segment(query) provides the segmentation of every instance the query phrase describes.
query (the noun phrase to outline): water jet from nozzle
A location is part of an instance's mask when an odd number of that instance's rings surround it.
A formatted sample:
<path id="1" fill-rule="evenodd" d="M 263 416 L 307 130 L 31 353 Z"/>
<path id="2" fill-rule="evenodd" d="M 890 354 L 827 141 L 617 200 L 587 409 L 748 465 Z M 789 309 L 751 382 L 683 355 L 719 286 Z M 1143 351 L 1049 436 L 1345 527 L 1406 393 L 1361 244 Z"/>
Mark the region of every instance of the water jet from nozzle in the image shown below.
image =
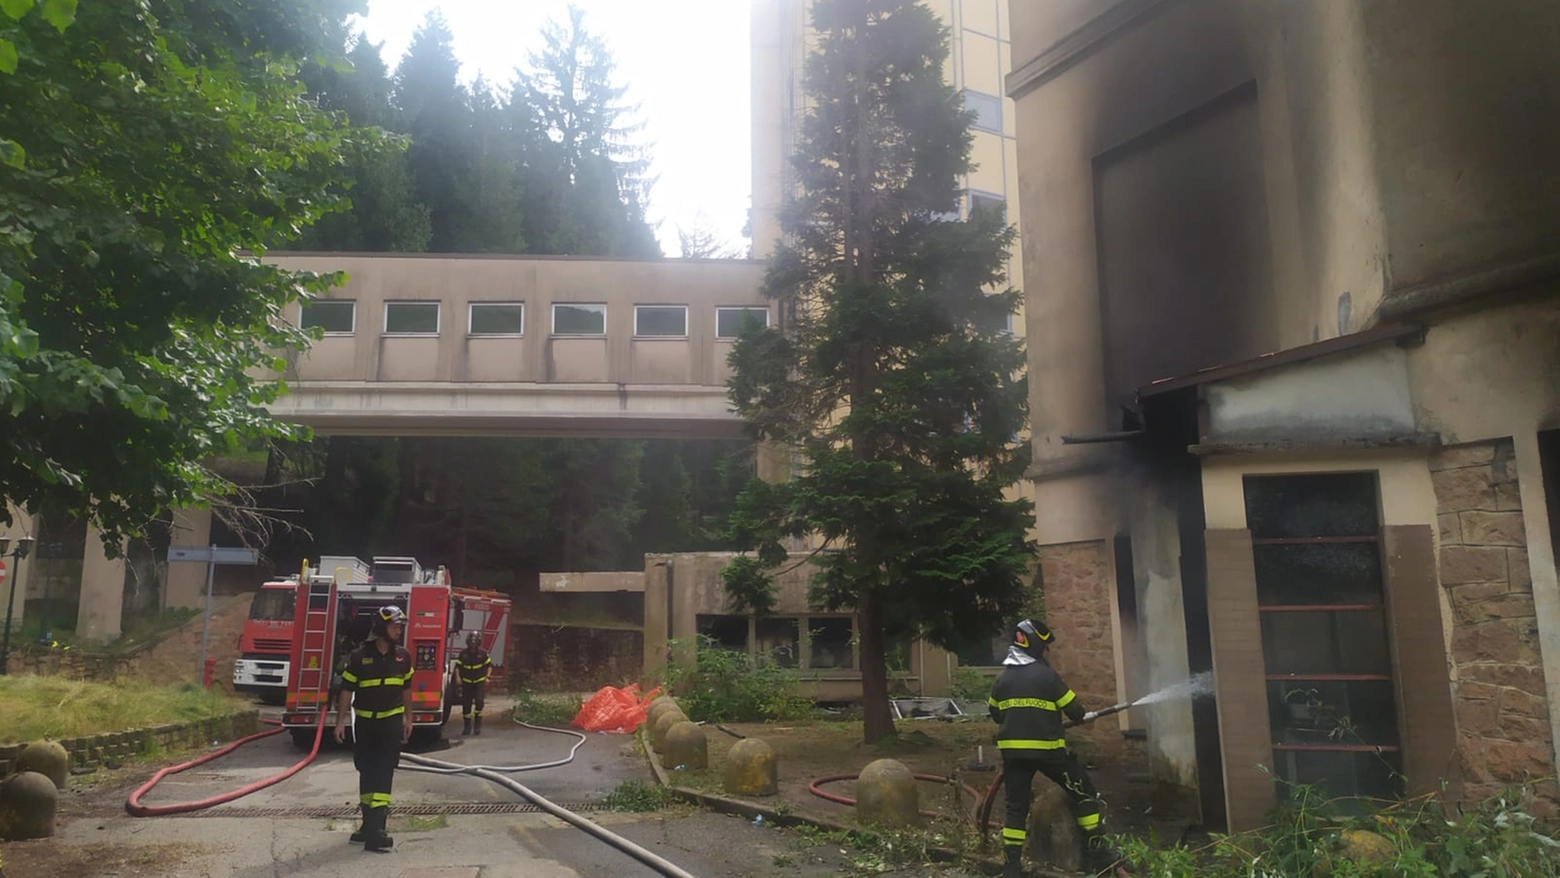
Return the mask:
<path id="1" fill-rule="evenodd" d="M 1193 676 L 1189 679 L 1143 696 L 1132 702 L 1131 706 L 1144 706 L 1184 698 L 1196 699 L 1214 695 L 1213 676 L 1211 671 L 1205 671 Z"/>

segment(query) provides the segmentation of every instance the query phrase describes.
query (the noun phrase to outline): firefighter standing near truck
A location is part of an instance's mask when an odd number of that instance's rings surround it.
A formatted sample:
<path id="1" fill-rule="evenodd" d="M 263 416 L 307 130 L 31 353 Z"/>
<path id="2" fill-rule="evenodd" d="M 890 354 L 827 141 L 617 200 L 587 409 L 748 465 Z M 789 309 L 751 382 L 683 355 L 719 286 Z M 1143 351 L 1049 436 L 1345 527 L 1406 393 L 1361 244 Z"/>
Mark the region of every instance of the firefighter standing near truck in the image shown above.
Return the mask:
<path id="1" fill-rule="evenodd" d="M 462 735 L 481 735 L 482 714 L 485 701 L 485 688 L 492 665 L 491 657 L 481 646 L 479 633 L 474 631 L 467 635 L 465 648 L 459 655 L 457 660 L 461 689 L 463 729 Z"/>
<path id="2" fill-rule="evenodd" d="M 995 681 L 989 701 L 990 716 L 999 724 L 998 747 L 1003 759 L 1003 781 L 1006 786 L 1006 817 L 1002 831 L 1005 859 L 1004 878 L 1023 878 L 1022 855 L 1026 837 L 1034 774 L 1041 773 L 1061 787 L 1071 800 L 1073 813 L 1084 839 L 1084 868 L 1097 872 L 1110 867 L 1120 857 L 1105 844 L 1100 799 L 1085 769 L 1067 747 L 1062 720 L 1064 714 L 1075 723 L 1091 721 L 1095 716 L 1085 711 L 1070 688 L 1046 661 L 1045 654 L 1055 635 L 1042 623 L 1026 619 L 1015 625 L 1004 668 Z"/>
<path id="3" fill-rule="evenodd" d="M 409 652 L 400 645 L 405 630 L 406 616 L 400 606 L 386 605 L 375 613 L 371 638 L 351 653 L 341 675 L 343 687 L 339 696 L 335 738 L 338 743 L 345 741 L 345 714 L 350 708 L 354 717 L 354 765 L 359 774 L 361 826 L 350 838 L 351 842 L 363 841 L 365 851 L 386 852 L 394 845 L 386 830 L 393 778 L 402 745 L 409 739 L 413 726 L 411 678 L 414 666 Z"/>

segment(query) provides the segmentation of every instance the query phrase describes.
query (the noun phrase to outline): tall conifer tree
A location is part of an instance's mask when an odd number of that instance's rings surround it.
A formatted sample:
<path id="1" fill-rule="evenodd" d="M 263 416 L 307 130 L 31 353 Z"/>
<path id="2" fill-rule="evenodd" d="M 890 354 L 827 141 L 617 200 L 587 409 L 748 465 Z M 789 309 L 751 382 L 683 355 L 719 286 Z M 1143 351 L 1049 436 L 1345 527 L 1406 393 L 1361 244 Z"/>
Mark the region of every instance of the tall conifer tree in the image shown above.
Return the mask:
<path id="1" fill-rule="evenodd" d="M 1005 268 L 1013 233 L 1001 216 L 981 211 L 962 222 L 946 219 L 957 208 L 959 178 L 970 171 L 971 115 L 942 75 L 949 39 L 933 12 L 916 0 L 814 0 L 812 16 L 818 44 L 805 69 L 810 103 L 792 162 L 798 185 L 781 211 L 784 239 L 769 265 L 764 291 L 782 306 L 780 326 L 746 331 L 732 351 L 731 400 L 760 436 L 797 447 L 805 464 L 789 483 L 750 483 L 732 520 L 732 534 L 758 554 L 738 558 L 724 574 L 735 603 L 762 612 L 774 605 L 770 570 L 786 560 L 785 539 L 814 533 L 824 541 L 809 599 L 823 610 L 857 612 L 867 743 L 893 733 L 887 686 L 886 647 L 918 636 L 948 647 L 993 629 L 1024 604 L 1023 577 L 1032 558 L 1030 501 L 1005 496 L 1026 468 L 1027 450 L 1017 440 L 1027 413 L 1023 346 L 1005 329 L 1020 294 L 1006 285 Z"/>

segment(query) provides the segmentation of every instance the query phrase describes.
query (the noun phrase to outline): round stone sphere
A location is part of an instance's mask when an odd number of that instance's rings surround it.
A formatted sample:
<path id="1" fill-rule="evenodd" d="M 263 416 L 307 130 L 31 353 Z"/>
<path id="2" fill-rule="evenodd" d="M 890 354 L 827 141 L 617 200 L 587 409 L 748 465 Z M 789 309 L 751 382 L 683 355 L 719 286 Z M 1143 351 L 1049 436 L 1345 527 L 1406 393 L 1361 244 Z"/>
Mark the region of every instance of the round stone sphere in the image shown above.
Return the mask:
<path id="1" fill-rule="evenodd" d="M 664 745 L 661 751 L 661 761 L 664 768 L 682 768 L 688 770 L 705 769 L 708 765 L 708 746 L 707 737 L 702 727 L 687 720 L 672 725 L 664 735 Z"/>
<path id="2" fill-rule="evenodd" d="M 15 763 L 15 772 L 34 772 L 44 775 L 54 782 L 57 789 L 63 790 L 66 786 L 69 764 L 69 754 L 59 742 L 46 740 L 31 743 L 26 746 Z"/>
<path id="3" fill-rule="evenodd" d="M 37 772 L 20 772 L 0 783 L 0 839 L 15 840 L 45 838 L 54 836 L 58 790 L 51 779 Z"/>
<path id="4" fill-rule="evenodd" d="M 895 759 L 879 759 L 866 766 L 860 773 L 856 784 L 857 816 L 859 822 L 889 828 L 914 825 L 919 819 L 919 792 L 916 779 L 908 767 Z"/>
<path id="5" fill-rule="evenodd" d="M 727 753 L 723 767 L 723 786 L 726 792 L 736 795 L 753 796 L 766 796 L 778 794 L 778 762 L 772 747 L 761 739 L 751 737 L 737 741 Z"/>
<path id="6" fill-rule="evenodd" d="M 662 713 L 651 728 L 651 745 L 658 751 L 664 748 L 665 734 L 677 723 L 688 721 L 688 717 L 680 710 L 669 710 Z"/>

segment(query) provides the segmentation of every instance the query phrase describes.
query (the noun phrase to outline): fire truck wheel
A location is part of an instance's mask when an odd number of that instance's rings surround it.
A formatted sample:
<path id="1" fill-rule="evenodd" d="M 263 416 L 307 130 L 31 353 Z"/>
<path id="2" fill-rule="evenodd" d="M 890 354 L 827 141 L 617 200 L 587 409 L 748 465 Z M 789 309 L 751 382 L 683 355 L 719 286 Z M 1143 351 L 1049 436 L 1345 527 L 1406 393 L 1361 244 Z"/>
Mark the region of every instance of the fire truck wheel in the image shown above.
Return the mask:
<path id="1" fill-rule="evenodd" d="M 286 690 L 279 691 L 269 691 L 261 693 L 259 697 L 262 703 L 271 706 L 283 706 L 286 702 Z"/>
<path id="2" fill-rule="evenodd" d="M 289 730 L 295 747 L 299 749 L 306 750 L 312 749 L 315 738 L 315 729 L 311 728 L 294 728 Z M 327 729 L 327 736 L 330 734 Z"/>

